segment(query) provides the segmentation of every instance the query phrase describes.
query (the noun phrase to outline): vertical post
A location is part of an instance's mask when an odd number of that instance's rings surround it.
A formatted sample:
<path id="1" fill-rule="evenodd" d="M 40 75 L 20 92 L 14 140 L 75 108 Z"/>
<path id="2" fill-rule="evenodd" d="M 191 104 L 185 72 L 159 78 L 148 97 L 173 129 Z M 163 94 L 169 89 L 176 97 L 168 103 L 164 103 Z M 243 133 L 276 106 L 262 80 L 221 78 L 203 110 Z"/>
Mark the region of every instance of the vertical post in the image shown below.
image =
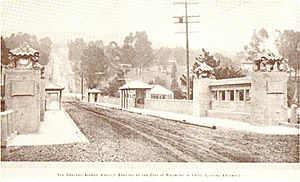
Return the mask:
<path id="1" fill-rule="evenodd" d="M 120 105 L 121 103 L 121 109 L 123 106 L 123 90 L 121 90 L 120 100 L 121 98 L 120 103 L 121 101 Z"/>
<path id="2" fill-rule="evenodd" d="M 187 72 L 187 100 L 190 100 L 190 85 L 189 70 L 189 46 L 188 31 L 188 22 L 187 7 L 187 1 L 185 1 L 185 15 L 186 23 L 185 21 L 186 29 L 186 56 Z"/>
<path id="3" fill-rule="evenodd" d="M 62 90 L 60 90 L 59 97 L 59 110 L 61 110 L 61 106 L 62 98 Z"/>
<path id="4" fill-rule="evenodd" d="M 126 90 L 126 107 L 128 110 L 129 106 L 128 108 L 129 104 L 128 102 L 129 102 L 128 94 L 128 90 Z"/>
<path id="5" fill-rule="evenodd" d="M 81 74 L 81 99 L 83 102 L 83 71 Z"/>

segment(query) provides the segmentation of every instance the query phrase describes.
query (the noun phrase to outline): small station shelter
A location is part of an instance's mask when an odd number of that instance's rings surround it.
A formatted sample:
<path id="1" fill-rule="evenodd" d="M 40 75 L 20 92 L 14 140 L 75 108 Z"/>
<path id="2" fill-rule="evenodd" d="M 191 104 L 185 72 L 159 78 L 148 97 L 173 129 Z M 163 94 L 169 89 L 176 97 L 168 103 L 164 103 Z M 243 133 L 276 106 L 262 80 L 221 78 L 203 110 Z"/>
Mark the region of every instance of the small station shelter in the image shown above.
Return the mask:
<path id="1" fill-rule="evenodd" d="M 92 89 L 88 89 L 88 102 L 97 102 L 98 94 L 102 93 L 101 92 L 101 91 L 94 88 Z"/>
<path id="2" fill-rule="evenodd" d="M 154 87 L 152 86 L 140 81 L 133 81 L 124 85 L 119 88 L 120 92 L 120 100 L 121 108 L 137 107 L 143 107 L 145 102 L 146 95 L 146 91 L 151 89 Z M 130 97 L 130 93 L 132 94 Z"/>
<path id="3" fill-rule="evenodd" d="M 48 82 L 45 87 L 46 95 L 47 93 L 45 104 L 45 110 L 47 110 L 47 100 L 48 102 L 51 96 L 52 95 L 56 95 L 57 101 L 58 99 L 59 106 L 59 110 L 61 110 L 62 94 L 62 90 L 64 90 L 64 87 L 60 86 L 59 85 L 52 82 Z"/>

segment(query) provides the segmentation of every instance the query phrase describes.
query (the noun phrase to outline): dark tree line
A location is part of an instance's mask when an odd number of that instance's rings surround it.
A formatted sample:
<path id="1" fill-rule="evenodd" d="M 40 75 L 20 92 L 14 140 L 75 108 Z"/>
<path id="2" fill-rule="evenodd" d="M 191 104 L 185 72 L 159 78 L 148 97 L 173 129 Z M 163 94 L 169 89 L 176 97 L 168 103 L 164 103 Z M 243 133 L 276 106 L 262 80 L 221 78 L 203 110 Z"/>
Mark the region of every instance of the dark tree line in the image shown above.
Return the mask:
<path id="1" fill-rule="evenodd" d="M 31 35 L 26 33 L 20 33 L 16 34 L 14 33 L 7 37 L 3 39 L 1 36 L 1 46 L 3 42 L 7 49 L 10 50 L 11 50 L 18 47 L 19 46 L 24 42 L 27 42 L 30 46 L 38 51 L 39 51 L 40 54 L 39 63 L 44 66 L 48 64 L 49 60 L 49 56 L 51 52 L 52 44 L 53 44 L 50 38 L 48 37 L 42 38 L 39 40 L 37 39 L 35 35 Z M 5 58 L 3 58 L 3 62 L 1 61 L 2 64 L 6 63 Z M 1 59 L 2 61 L 2 56 Z"/>

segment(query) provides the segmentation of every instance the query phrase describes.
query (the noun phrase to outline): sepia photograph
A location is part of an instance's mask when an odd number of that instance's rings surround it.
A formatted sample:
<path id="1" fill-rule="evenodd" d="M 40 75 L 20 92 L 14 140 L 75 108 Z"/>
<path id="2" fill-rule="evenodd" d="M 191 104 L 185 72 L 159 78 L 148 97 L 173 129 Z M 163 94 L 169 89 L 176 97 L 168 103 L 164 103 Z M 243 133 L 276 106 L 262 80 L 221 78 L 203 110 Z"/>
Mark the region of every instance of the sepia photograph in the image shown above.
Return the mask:
<path id="1" fill-rule="evenodd" d="M 187 180 L 204 181 L 277 180 L 296 181 L 300 176 L 300 1 L 293 0 L 20 0 L 1 0 L 1 72 L 0 76 L 1 124 L 1 181 L 14 181 L 40 179 L 52 181 L 81 180 L 95 181 L 104 180 L 134 181 L 147 180 L 176 181 Z"/>

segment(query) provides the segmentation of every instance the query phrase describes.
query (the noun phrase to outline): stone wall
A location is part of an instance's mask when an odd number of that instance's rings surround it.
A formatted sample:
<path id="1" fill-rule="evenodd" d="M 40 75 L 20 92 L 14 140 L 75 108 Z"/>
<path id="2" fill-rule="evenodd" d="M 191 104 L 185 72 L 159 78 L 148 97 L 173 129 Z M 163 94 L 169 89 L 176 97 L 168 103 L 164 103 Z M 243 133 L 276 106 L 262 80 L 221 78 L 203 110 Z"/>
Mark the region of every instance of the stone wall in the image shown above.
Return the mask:
<path id="1" fill-rule="evenodd" d="M 211 110 L 219 110 L 223 111 L 238 112 L 249 112 L 251 109 L 251 102 L 249 101 L 224 101 L 214 100 L 212 101 L 211 102 Z"/>
<path id="2" fill-rule="evenodd" d="M 106 97 L 100 96 L 100 93 L 97 98 L 97 102 L 105 103 L 109 104 L 116 105 L 120 106 L 120 98 L 110 97 Z"/>
<path id="3" fill-rule="evenodd" d="M 186 100 L 168 99 L 146 99 L 145 102 L 144 108 L 147 109 L 162 111 L 178 113 L 179 114 L 183 114 L 192 115 L 193 113 L 193 101 L 191 100 Z"/>
<path id="4" fill-rule="evenodd" d="M 213 117 L 225 119 L 236 120 L 250 123 L 251 122 L 250 117 L 251 119 L 251 114 L 248 112 L 236 112 L 232 111 L 218 110 L 208 110 L 207 112 L 207 116 L 209 117 Z"/>
<path id="5" fill-rule="evenodd" d="M 251 77 L 247 77 L 230 79 L 215 80 L 209 79 L 198 79 L 194 80 L 194 88 L 193 92 L 194 96 L 193 105 L 193 115 L 197 116 L 220 117 L 218 118 L 230 119 L 248 122 L 252 124 L 265 125 L 277 125 L 281 122 L 286 122 L 288 118 L 286 110 L 287 108 L 287 76 L 286 72 L 273 71 L 275 72 L 253 72 Z M 243 93 L 243 95 L 236 95 L 239 93 Z M 237 92 L 242 91 L 244 92 Z"/>
<path id="6" fill-rule="evenodd" d="M 40 123 L 41 115 L 41 98 L 42 100 L 41 92 L 44 91 L 41 84 L 41 75 L 40 70 L 5 70 L 5 74 L 6 78 L 5 83 L 5 90 L 6 106 L 7 110 L 12 110 L 15 112 L 15 116 L 17 131 L 21 134 L 30 133 L 34 133 L 38 131 Z"/>
<path id="7" fill-rule="evenodd" d="M 0 112 L 1 126 L 1 145 L 2 147 L 6 147 L 7 143 L 7 140 L 11 138 L 9 137 L 12 137 L 15 132 L 16 134 L 16 121 L 14 116 L 14 112 L 11 110 L 6 110 L 8 111 Z"/>
<path id="8" fill-rule="evenodd" d="M 252 78 L 251 87 L 251 122 L 260 125 L 276 125 L 280 122 L 287 122 L 287 114 L 286 110 L 287 106 L 287 82 L 288 78 L 286 72 L 253 72 L 251 78 Z"/>
<path id="9" fill-rule="evenodd" d="M 110 97 L 104 97 L 99 95 L 98 99 L 97 97 L 97 102 L 104 103 L 112 105 L 115 105 L 121 107 L 121 103 L 120 98 Z M 134 108 L 135 106 L 135 102 L 134 98 L 128 98 L 128 108 Z"/>
<path id="10" fill-rule="evenodd" d="M 210 108 L 211 100 L 211 92 L 209 86 L 211 79 L 207 78 L 202 78 L 204 79 L 196 79 L 194 80 L 193 89 L 193 113 L 191 113 L 195 116 L 206 117 L 207 115 L 207 110 L 211 109 Z"/>

